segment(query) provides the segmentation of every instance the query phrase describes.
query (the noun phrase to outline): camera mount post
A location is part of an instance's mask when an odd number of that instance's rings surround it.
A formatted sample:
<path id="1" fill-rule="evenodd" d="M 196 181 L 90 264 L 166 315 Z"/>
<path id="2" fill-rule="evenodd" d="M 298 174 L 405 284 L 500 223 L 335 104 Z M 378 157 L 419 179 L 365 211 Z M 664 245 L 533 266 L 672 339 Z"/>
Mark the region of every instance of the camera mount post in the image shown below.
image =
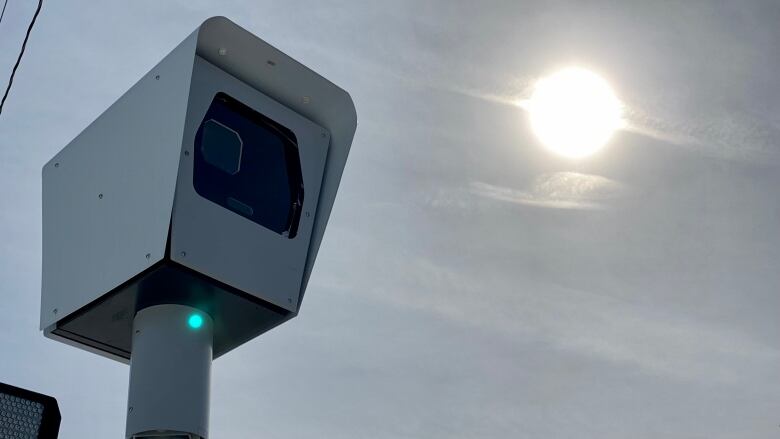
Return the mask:
<path id="1" fill-rule="evenodd" d="M 132 354 L 130 362 L 130 375 L 127 420 L 125 437 L 129 439 L 149 438 L 204 439 L 208 436 L 210 376 L 212 359 L 213 321 L 209 315 L 197 309 L 185 305 L 163 304 L 142 309 L 136 315 L 133 322 Z"/>

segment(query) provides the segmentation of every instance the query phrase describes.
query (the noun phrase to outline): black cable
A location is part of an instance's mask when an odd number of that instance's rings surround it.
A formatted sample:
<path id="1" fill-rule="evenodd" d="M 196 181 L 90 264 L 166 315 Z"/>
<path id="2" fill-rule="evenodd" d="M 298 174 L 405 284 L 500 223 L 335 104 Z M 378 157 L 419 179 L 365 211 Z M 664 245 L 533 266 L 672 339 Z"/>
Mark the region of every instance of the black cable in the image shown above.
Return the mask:
<path id="1" fill-rule="evenodd" d="M 9 0 L 5 0 L 2 10 L 2 12 L 0 12 L 0 24 L 2 21 L 2 17 L 3 19 L 4 14 L 8 1 Z"/>
<path id="2" fill-rule="evenodd" d="M 43 0 L 39 0 L 37 8 L 28 28 L 18 57 L 13 69 L 9 80 L 8 85 L 0 103 L 0 114 L 2 113 L 2 109 L 11 88 L 16 71 L 19 65 L 26 47 L 26 45 L 32 29 L 39 14 L 42 6 Z"/>

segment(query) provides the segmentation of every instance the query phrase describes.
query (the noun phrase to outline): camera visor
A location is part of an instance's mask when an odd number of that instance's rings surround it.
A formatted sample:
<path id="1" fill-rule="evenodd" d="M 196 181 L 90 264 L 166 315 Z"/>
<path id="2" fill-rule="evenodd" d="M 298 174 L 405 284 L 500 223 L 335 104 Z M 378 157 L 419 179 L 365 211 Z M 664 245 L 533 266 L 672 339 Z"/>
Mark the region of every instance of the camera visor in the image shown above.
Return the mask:
<path id="1" fill-rule="evenodd" d="M 303 184 L 297 140 L 292 131 L 224 93 L 219 92 L 214 98 L 195 136 L 193 185 L 198 194 L 272 231 L 291 238 L 296 234 L 303 201 Z"/>

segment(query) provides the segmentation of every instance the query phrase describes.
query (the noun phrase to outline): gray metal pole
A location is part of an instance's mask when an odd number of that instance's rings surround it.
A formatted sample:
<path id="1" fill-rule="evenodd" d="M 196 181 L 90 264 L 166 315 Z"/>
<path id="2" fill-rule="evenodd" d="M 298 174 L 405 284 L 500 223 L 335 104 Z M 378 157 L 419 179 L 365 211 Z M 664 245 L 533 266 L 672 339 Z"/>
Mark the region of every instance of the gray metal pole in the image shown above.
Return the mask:
<path id="1" fill-rule="evenodd" d="M 167 304 L 151 306 L 140 311 L 134 317 L 126 434 L 126 438 L 206 438 L 208 434 L 210 383 L 210 372 L 212 359 L 213 321 L 209 315 L 192 307 L 182 305 Z"/>

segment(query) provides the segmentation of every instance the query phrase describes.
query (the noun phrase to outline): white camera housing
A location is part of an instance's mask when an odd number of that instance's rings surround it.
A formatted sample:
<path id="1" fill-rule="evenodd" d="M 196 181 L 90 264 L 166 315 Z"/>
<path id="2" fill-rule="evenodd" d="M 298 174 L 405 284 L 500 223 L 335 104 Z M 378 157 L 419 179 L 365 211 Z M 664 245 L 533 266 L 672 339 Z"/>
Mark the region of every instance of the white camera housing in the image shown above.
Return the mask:
<path id="1" fill-rule="evenodd" d="M 333 204 L 356 127 L 356 111 L 348 93 L 224 17 L 213 17 L 206 21 L 43 167 L 43 264 L 40 326 L 47 336 L 123 362 L 130 361 L 133 317 L 140 308 L 160 303 L 184 304 L 208 312 L 214 323 L 214 358 L 297 315 Z"/>

